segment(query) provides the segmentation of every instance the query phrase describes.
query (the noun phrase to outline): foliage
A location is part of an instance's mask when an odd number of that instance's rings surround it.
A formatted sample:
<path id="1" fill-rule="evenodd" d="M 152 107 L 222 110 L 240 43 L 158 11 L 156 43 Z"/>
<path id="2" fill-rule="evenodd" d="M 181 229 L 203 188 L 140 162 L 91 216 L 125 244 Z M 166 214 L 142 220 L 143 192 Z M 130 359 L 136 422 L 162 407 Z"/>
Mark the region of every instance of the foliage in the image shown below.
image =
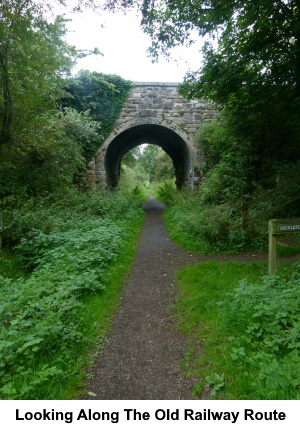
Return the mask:
<path id="1" fill-rule="evenodd" d="M 106 196 L 81 195 L 76 192 L 60 201 L 49 196 L 48 202 L 44 199 L 36 199 L 18 210 L 6 211 L 6 237 L 12 235 L 12 240 L 20 242 L 15 248 L 15 258 L 24 271 L 24 275 L 14 279 L 0 276 L 1 297 L 0 312 L 2 323 L 0 333 L 1 388 L 0 395 L 2 399 L 17 399 L 56 398 L 63 395 L 60 391 L 62 376 L 67 386 L 69 381 L 77 371 L 77 385 L 79 369 L 87 363 L 84 358 L 94 342 L 89 333 L 96 322 L 90 315 L 85 315 L 93 301 L 106 301 L 106 309 L 99 323 L 103 324 L 103 319 L 107 319 L 111 298 L 104 291 L 111 288 L 111 274 L 120 258 L 128 249 L 127 242 L 132 243 L 142 217 L 139 196 L 117 194 Z"/>
<path id="2" fill-rule="evenodd" d="M 142 150 L 136 149 L 140 147 L 131 149 L 123 158 L 122 165 L 126 167 L 125 172 L 129 166 L 131 168 L 132 178 L 139 183 L 149 185 L 154 182 L 160 182 L 174 177 L 175 175 L 174 165 L 170 157 L 158 145 L 145 145 Z"/>
<path id="3" fill-rule="evenodd" d="M 150 186 L 150 184 L 166 180 L 175 176 L 174 166 L 171 159 L 159 146 L 147 144 L 149 145 L 143 145 L 144 148 L 136 147 L 129 151 L 122 159 L 121 172 L 121 176 L 120 187 L 124 186 L 128 181 L 132 187 L 135 182 L 142 186 Z"/>
<path id="4" fill-rule="evenodd" d="M 89 118 L 86 112 L 81 114 L 71 109 L 58 110 L 59 101 L 64 94 L 65 77 L 69 74 L 77 56 L 87 55 L 87 53 L 79 53 L 64 41 L 66 30 L 66 20 L 63 16 L 53 17 L 49 14 L 50 7 L 47 3 L 33 0 L 23 1 L 15 0 L 11 2 L 3 1 L 0 7 L 0 122 L 0 181 L 1 187 L 0 198 L 16 198 L 25 199 L 31 196 L 71 186 L 74 182 L 81 184 L 85 182 L 84 174 L 85 167 L 81 146 L 92 145 L 99 140 L 99 126 Z"/>
<path id="5" fill-rule="evenodd" d="M 242 371 L 252 373 L 254 368 L 259 375 L 251 384 L 259 397 L 263 395 L 268 399 L 292 399 L 299 398 L 299 387 L 300 381 L 299 376 L 300 362 L 299 358 L 300 338 L 299 316 L 300 296 L 300 287 L 299 264 L 288 278 L 284 277 L 271 278 L 267 277 L 262 278 L 260 284 L 250 284 L 245 281 L 240 283 L 239 287 L 231 293 L 226 304 L 226 329 L 232 334 L 234 329 L 235 334 L 233 338 L 232 359 L 240 366 Z"/>
<path id="6" fill-rule="evenodd" d="M 238 263 L 218 263 L 211 261 L 187 268 L 178 275 L 180 286 L 180 296 L 175 310 L 180 329 L 190 336 L 190 352 L 186 357 L 185 370 L 189 375 L 200 379 L 195 388 L 195 395 L 200 396 L 204 387 L 211 387 L 210 395 L 225 399 L 292 399 L 299 398 L 299 294 L 300 290 L 299 279 L 299 265 L 279 266 L 280 277 L 272 278 L 263 275 L 267 270 L 266 265 Z"/>
<path id="7" fill-rule="evenodd" d="M 265 168 L 268 160 L 271 168 L 273 163 L 285 161 L 291 163 L 299 159 L 300 124 L 299 120 L 300 80 L 300 6 L 298 0 L 269 2 L 258 0 L 246 3 L 242 1 L 229 2 L 225 0 L 219 1 L 183 1 L 179 0 L 142 2 L 121 0 L 113 3 L 125 8 L 134 6 L 138 8 L 142 15 L 142 28 L 151 37 L 152 45 L 149 51 L 157 59 L 160 54 L 169 55 L 171 48 L 178 45 L 191 44 L 194 32 L 209 39 L 205 44 L 203 50 L 203 60 L 198 71 L 187 73 L 180 91 L 183 96 L 190 99 L 198 99 L 203 98 L 217 102 L 222 109 L 223 131 L 236 143 L 240 145 L 239 154 L 254 171 L 250 174 L 256 179 L 260 172 L 270 173 Z M 113 8 L 112 2 L 108 1 L 108 7 Z"/>
<path id="8" fill-rule="evenodd" d="M 297 217 L 299 210 L 299 200 L 276 210 L 276 206 L 299 194 L 299 184 L 290 185 L 281 192 L 268 194 L 257 204 L 252 206 L 248 216 L 258 215 L 262 212 L 266 212 L 266 218 L 255 222 L 247 232 L 243 231 L 241 227 L 242 221 L 241 206 L 247 202 L 264 195 L 268 191 L 283 185 L 298 176 L 299 162 L 276 161 L 267 157 L 258 157 L 249 141 L 237 138 L 228 123 L 221 118 L 208 124 L 203 125 L 199 131 L 197 137 L 198 142 L 204 154 L 205 161 L 202 180 L 197 190 L 186 190 L 182 193 L 177 193 L 167 184 L 162 185 L 158 190 L 158 198 L 162 199 L 168 206 L 168 210 L 164 214 L 168 229 L 172 238 L 188 249 L 209 252 L 237 252 L 251 248 L 258 248 L 267 243 L 267 217 L 281 218 L 292 217 Z"/>
<path id="9" fill-rule="evenodd" d="M 211 197 L 214 191 L 209 187 L 206 194 L 203 189 L 195 190 L 175 191 L 173 183 L 166 182 L 158 188 L 157 197 L 165 203 L 168 208 L 164 213 L 167 229 L 170 237 L 183 247 L 192 251 L 209 253 L 213 252 L 234 253 L 253 248 L 261 247 L 264 237 L 258 237 L 251 231 L 247 232 L 243 232 L 241 228 L 241 220 L 239 206 L 226 202 L 220 202 L 218 197 L 218 204 L 207 203 L 208 193 Z M 218 186 L 216 183 L 216 191 L 219 197 Z"/>
<path id="10" fill-rule="evenodd" d="M 18 137 L 20 130 L 34 118 L 37 113 L 42 114 L 51 109 L 55 109 L 55 102 L 62 94 L 62 77 L 69 72 L 76 55 L 75 49 L 64 42 L 63 37 L 66 32 L 65 19 L 59 15 L 52 23 L 45 19 L 46 12 L 42 4 L 31 0 L 24 2 L 17 0 L 12 2 L 5 1 L 1 3 L 0 12 L 1 19 L 0 28 L 0 87 L 1 91 L 0 100 L 0 114 L 1 124 L 0 145 L 7 144 L 13 144 Z"/>
<path id="11" fill-rule="evenodd" d="M 89 118 L 86 113 L 80 114 L 70 108 L 56 113 L 47 113 L 37 117 L 21 130 L 23 135 L 19 135 L 19 146 L 5 147 L 2 151 L 3 162 L 0 168 L 0 182 L 1 186 L 0 197 L 18 196 L 23 199 L 33 195 L 56 192 L 65 187 L 70 187 L 74 182 L 82 186 L 85 182 L 86 168 L 81 148 L 81 141 L 90 142 L 98 141 L 99 126 Z"/>
<path id="12" fill-rule="evenodd" d="M 224 116 L 234 136 L 251 143 L 257 170 L 262 169 L 259 161 L 270 157 L 276 160 L 294 161 L 299 158 L 298 145 L 300 133 L 299 114 L 300 63 L 299 50 L 300 36 L 298 23 L 300 11 L 297 2 L 285 2 L 281 1 L 272 3 L 259 1 L 246 4 L 239 2 L 231 5 L 227 8 L 227 15 L 224 19 L 217 49 L 213 44 L 206 44 L 203 51 L 204 57 L 204 66 L 197 72 L 187 74 L 181 89 L 182 94 L 190 98 L 204 97 L 217 102 L 223 107 Z M 212 12 L 212 22 L 217 23 L 217 7 Z M 220 8 L 226 6 L 221 3 Z"/>
<path id="13" fill-rule="evenodd" d="M 227 57 L 224 56 L 224 69 L 228 72 L 231 65 L 231 73 L 220 75 L 227 84 L 229 92 L 242 84 L 247 84 L 247 78 L 259 83 L 260 78 L 269 84 L 280 83 L 288 86 L 292 84 L 299 85 L 299 54 L 298 50 L 299 42 L 299 5 L 297 0 L 269 2 L 265 1 L 254 1 L 246 3 L 242 1 L 230 2 L 223 0 L 217 3 L 211 0 L 207 1 L 182 1 L 178 0 L 142 2 L 121 0 L 114 2 L 107 1 L 108 7 L 113 8 L 120 5 L 126 8 L 134 5 L 139 8 L 142 14 L 142 26 L 145 32 L 150 35 L 152 42 L 151 52 L 156 58 L 160 53 L 167 54 L 172 46 L 191 43 L 194 29 L 202 36 L 209 35 L 218 37 L 226 47 Z M 213 73 L 220 71 L 217 66 L 211 72 Z M 237 79 L 244 73 L 244 81 Z"/>
<path id="14" fill-rule="evenodd" d="M 159 182 L 170 179 L 175 177 L 175 170 L 174 165 L 171 159 L 166 152 L 162 151 L 161 152 L 156 158 L 154 164 L 153 181 L 158 182 Z"/>
<path id="15" fill-rule="evenodd" d="M 202 126 L 197 135 L 198 143 L 203 150 L 205 160 L 204 173 L 205 182 L 201 183 L 201 192 L 207 195 L 207 202 L 219 203 L 217 202 L 235 201 L 237 205 L 242 203 L 279 186 L 285 182 L 297 177 L 299 168 L 299 163 L 296 158 L 290 161 L 283 159 L 278 160 L 268 154 L 269 148 L 263 151 L 257 151 L 257 147 L 250 141 L 251 135 L 246 138 L 238 137 L 228 122 L 220 119 Z M 298 190 L 293 189 L 294 194 Z"/>
<path id="16" fill-rule="evenodd" d="M 140 145 L 132 149 L 126 153 L 122 160 L 121 164 L 120 175 L 120 185 L 121 189 L 128 189 L 132 188 L 137 185 L 143 187 L 149 184 L 150 175 L 145 166 L 143 162 L 143 149 Z"/>
<path id="17" fill-rule="evenodd" d="M 122 165 L 126 165 L 127 167 L 134 168 L 137 163 L 137 162 L 142 155 L 143 150 L 143 146 L 142 145 L 138 145 L 140 146 L 137 146 L 128 151 L 124 156 L 122 160 Z"/>
<path id="18" fill-rule="evenodd" d="M 73 108 L 80 112 L 84 112 L 88 111 L 92 119 L 101 125 L 101 135 L 97 141 L 91 142 L 82 142 L 84 156 L 87 162 L 89 162 L 98 148 L 105 140 L 113 128 L 115 122 L 119 115 L 124 103 L 127 99 L 131 83 L 116 75 L 107 75 L 102 73 L 92 72 L 83 70 L 74 78 L 69 78 L 66 83 L 66 93 L 63 101 L 63 105 Z"/>
<path id="19" fill-rule="evenodd" d="M 7 399 L 69 398 L 82 381 L 83 367 L 87 365 L 88 356 L 108 326 L 112 310 L 116 305 L 122 277 L 128 268 L 133 254 L 133 247 L 143 216 L 140 206 L 143 196 L 138 188 L 130 194 L 79 193 L 78 189 L 85 189 L 86 165 L 109 131 L 127 94 L 130 84 L 117 77 L 100 75 L 91 77 L 81 73 L 95 85 L 97 94 L 89 94 L 90 99 L 81 94 L 83 109 L 75 110 L 71 103 L 60 108 L 62 99 L 80 103 L 79 99 L 66 91 L 66 80 L 76 59 L 88 54 L 67 45 L 64 39 L 66 32 L 66 19 L 61 16 L 55 18 L 50 14 L 54 4 L 35 0 L 3 0 L 0 7 L 0 202 L 4 215 L 4 247 L 8 250 L 0 254 L 0 296 L 0 398 Z M 77 0 L 74 4 L 75 8 L 94 1 Z M 86 89 L 85 83 L 72 80 L 73 85 Z M 101 126 L 97 117 L 102 111 L 103 118 Z M 100 54 L 96 48 L 92 53 Z"/>
<path id="20" fill-rule="evenodd" d="M 149 179 L 150 183 L 154 180 L 154 171 L 157 157 L 162 153 L 162 149 L 159 146 L 155 145 L 147 145 L 143 150 L 142 155 L 138 158 L 138 162 L 146 173 L 149 175 Z"/>
<path id="21" fill-rule="evenodd" d="M 143 197 L 133 191 L 131 193 L 89 192 L 78 192 L 75 188 L 71 188 L 67 192 L 64 188 L 63 193 L 45 195 L 28 199 L 26 202 L 20 205 L 18 201 L 12 201 L 8 206 L 4 208 L 4 240 L 17 242 L 22 237 L 31 236 L 36 230 L 46 234 L 53 230 L 65 231 L 72 228 L 75 223 L 85 221 L 86 215 L 90 216 L 107 217 L 113 221 L 117 221 L 131 215 L 131 211 L 135 212 L 139 207 L 142 201 Z"/>

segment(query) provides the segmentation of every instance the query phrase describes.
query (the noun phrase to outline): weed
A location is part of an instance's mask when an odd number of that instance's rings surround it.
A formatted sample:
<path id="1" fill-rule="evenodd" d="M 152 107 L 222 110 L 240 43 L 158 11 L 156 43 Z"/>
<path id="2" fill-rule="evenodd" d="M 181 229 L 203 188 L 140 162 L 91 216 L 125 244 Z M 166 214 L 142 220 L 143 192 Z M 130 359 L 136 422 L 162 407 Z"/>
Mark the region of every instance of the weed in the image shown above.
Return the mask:
<path id="1" fill-rule="evenodd" d="M 118 292 L 124 275 L 130 264 L 133 253 L 133 248 L 143 217 L 137 197 L 116 194 L 105 197 L 92 196 L 90 203 L 85 196 L 78 195 L 77 208 L 75 195 L 64 199 L 64 215 L 61 204 L 57 202 L 52 206 L 37 201 L 36 210 L 29 204 L 19 212 L 7 227 L 5 234 L 14 233 L 14 240 L 19 239 L 14 251 L 14 259 L 24 271 L 24 275 L 16 277 L 8 277 L 8 270 L 0 278 L 0 318 L 2 322 L 0 332 L 0 399 L 47 399 L 68 398 L 74 394 L 82 379 L 82 369 L 86 366 L 89 353 L 103 336 L 108 327 L 112 312 L 118 301 Z"/>
<path id="2" fill-rule="evenodd" d="M 266 265 L 256 263 L 252 264 L 207 262 L 186 268 L 178 276 L 180 287 L 180 294 L 175 312 L 181 315 L 177 322 L 180 329 L 190 337 L 191 345 L 200 344 L 202 353 L 198 357 L 188 356 L 188 365 L 184 366 L 191 376 L 201 378 L 195 387 L 195 395 L 200 396 L 204 387 L 213 387 L 211 394 L 218 398 L 233 399 L 298 399 L 300 382 L 299 376 L 300 364 L 299 354 L 300 348 L 300 326 L 299 322 L 300 304 L 300 265 L 279 265 L 279 274 L 276 278 L 262 275 L 267 270 Z"/>

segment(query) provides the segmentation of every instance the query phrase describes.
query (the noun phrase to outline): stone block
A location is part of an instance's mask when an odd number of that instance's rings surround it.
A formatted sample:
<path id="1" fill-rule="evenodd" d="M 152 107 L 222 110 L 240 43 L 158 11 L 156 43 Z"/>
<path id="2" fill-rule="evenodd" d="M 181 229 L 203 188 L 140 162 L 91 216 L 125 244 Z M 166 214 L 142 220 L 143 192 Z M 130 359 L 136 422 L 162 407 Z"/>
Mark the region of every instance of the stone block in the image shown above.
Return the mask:
<path id="1" fill-rule="evenodd" d="M 150 116 L 154 113 L 153 112 L 151 109 L 144 109 L 146 110 L 142 110 L 140 113 L 140 115 L 141 117 Z"/>

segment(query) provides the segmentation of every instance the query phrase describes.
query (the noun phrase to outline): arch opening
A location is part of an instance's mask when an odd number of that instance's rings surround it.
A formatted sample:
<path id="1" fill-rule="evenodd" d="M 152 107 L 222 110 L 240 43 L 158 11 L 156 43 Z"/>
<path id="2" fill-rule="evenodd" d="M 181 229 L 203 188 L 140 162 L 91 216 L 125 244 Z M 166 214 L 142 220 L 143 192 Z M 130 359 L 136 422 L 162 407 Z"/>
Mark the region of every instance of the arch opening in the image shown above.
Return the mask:
<path id="1" fill-rule="evenodd" d="M 118 187 L 120 174 L 120 167 L 123 156 L 130 150 L 135 147 L 145 143 L 158 145 L 169 155 L 173 162 L 175 170 L 176 185 L 179 190 L 188 183 L 188 177 L 191 170 L 191 157 L 189 149 L 186 143 L 178 133 L 164 126 L 156 124 L 140 124 L 129 128 L 123 131 L 111 141 L 106 150 L 104 163 L 106 175 L 107 188 L 113 189 Z"/>
<path id="2" fill-rule="evenodd" d="M 124 156 L 121 161 L 120 177 L 119 186 L 122 189 L 131 189 L 135 186 L 149 187 L 153 184 L 155 184 L 165 180 L 173 182 L 175 185 L 175 170 L 173 162 L 169 155 L 159 146 L 150 144 L 144 144 L 135 147 L 127 152 Z"/>

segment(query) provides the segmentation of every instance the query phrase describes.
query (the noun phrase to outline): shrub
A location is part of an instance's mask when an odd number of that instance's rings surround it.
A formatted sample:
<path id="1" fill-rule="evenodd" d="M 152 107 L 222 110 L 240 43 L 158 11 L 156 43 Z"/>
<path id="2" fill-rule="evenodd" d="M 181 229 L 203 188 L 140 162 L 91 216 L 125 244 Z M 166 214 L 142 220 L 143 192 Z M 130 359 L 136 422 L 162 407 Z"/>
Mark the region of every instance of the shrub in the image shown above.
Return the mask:
<path id="1" fill-rule="evenodd" d="M 296 264 L 292 275 L 288 277 L 263 277 L 260 283 L 251 284 L 246 281 L 242 281 L 237 289 L 232 293 L 228 295 L 224 309 L 224 314 L 225 327 L 232 338 L 233 345 L 231 357 L 244 372 L 256 375 L 251 382 L 256 398 L 269 399 L 299 399 L 299 390 L 300 380 L 299 376 L 300 364 L 299 354 L 300 350 L 300 325 L 299 321 L 300 303 L 300 265 Z"/>
<path id="2" fill-rule="evenodd" d="M 20 399 L 53 398 L 58 392 L 51 392 L 51 385 L 63 379 L 65 381 L 74 374 L 82 359 L 82 353 L 92 347 L 91 340 L 88 336 L 89 327 L 86 321 L 85 304 L 91 296 L 98 298 L 110 287 L 110 274 L 119 257 L 124 253 L 128 241 L 135 235 L 142 216 L 139 194 L 123 195 L 119 193 L 113 193 L 109 195 L 94 194 L 86 195 L 70 193 L 58 202 L 52 195 L 46 199 L 37 199 L 30 201 L 22 208 L 6 210 L 6 236 L 19 243 L 14 249 L 20 268 L 26 269 L 26 273 L 14 279 L 0 276 L 0 319 L 2 323 L 0 327 L 0 399 Z"/>

